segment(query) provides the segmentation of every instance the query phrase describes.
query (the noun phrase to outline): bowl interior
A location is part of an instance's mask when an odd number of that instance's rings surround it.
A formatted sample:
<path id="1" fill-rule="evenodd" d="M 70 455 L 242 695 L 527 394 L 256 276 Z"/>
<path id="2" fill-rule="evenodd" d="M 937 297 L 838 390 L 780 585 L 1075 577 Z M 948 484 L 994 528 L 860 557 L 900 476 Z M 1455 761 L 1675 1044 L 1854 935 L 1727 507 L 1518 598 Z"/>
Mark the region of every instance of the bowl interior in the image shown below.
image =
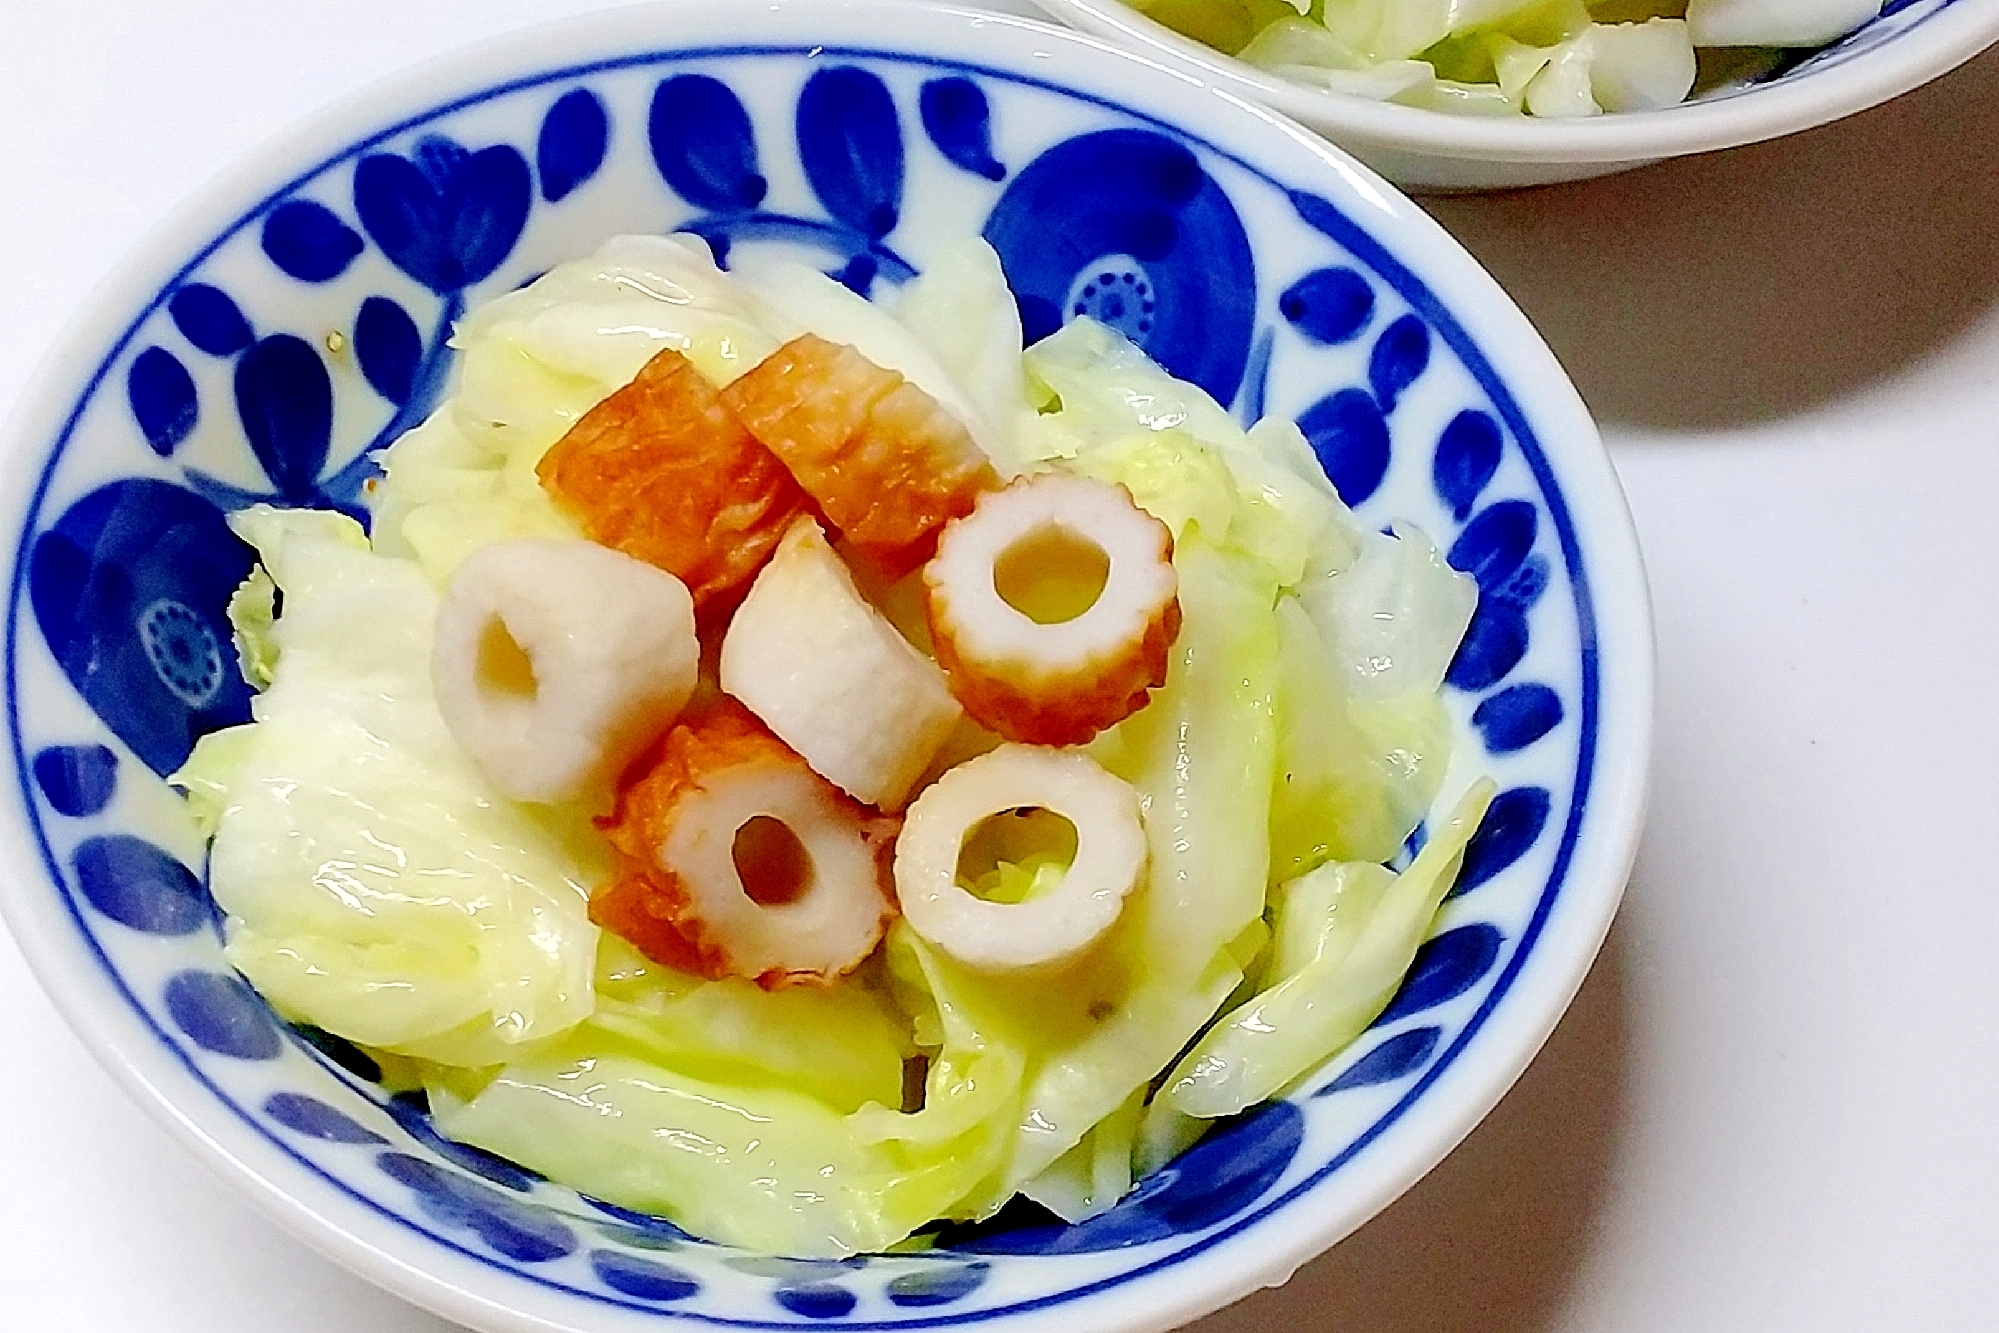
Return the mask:
<path id="1" fill-rule="evenodd" d="M 1316 141 L 1237 104 L 1038 26 L 902 5 L 784 5 L 752 16 L 726 6 L 627 11 L 486 49 L 334 113 L 203 202 L 110 290 L 48 373 L 14 443 L 22 517 L 8 630 L 8 726 L 20 777 L 15 866 L 1 897 L 21 944 L 71 1020 L 144 1101 L 283 1220 L 358 1269 L 460 1320 L 491 1328 L 627 1328 L 673 1316 L 733 1326 L 917 1326 L 975 1321 L 1068 1328 L 1165 1328 L 1280 1277 L 1379 1208 L 1456 1143 L 1526 1063 L 1581 979 L 1615 905 L 1635 833 L 1649 710 L 1649 627 L 1629 522 L 1585 412 L 1530 328 L 1468 259 L 1403 201 Z M 1020 1208 L 913 1253 L 811 1263 L 734 1252 L 569 1191 L 434 1133 L 419 1098 L 385 1092 L 374 1060 L 334 1036 L 280 1021 L 224 964 L 199 841 L 165 781 L 200 733 L 248 718 L 223 605 L 250 565 L 221 516 L 255 500 L 356 509 L 374 450 L 422 418 L 448 386 L 454 318 L 619 232 L 687 229 L 731 255 L 757 248 L 804 256 L 863 293 L 892 291 L 952 239 L 983 233 L 1000 251 L 1032 337 L 1085 311 L 1123 330 L 1249 421 L 1269 412 L 1303 420 L 1327 471 L 1368 522 L 1415 521 L 1480 583 L 1479 609 L 1446 695 L 1462 736 L 1445 796 L 1488 773 L 1502 789 L 1468 856 L 1462 880 L 1401 994 L 1369 1033 L 1286 1100 L 1231 1121 L 1105 1216 L 1072 1228 Z M 832 85 L 842 89 L 831 134 L 800 103 Z"/>

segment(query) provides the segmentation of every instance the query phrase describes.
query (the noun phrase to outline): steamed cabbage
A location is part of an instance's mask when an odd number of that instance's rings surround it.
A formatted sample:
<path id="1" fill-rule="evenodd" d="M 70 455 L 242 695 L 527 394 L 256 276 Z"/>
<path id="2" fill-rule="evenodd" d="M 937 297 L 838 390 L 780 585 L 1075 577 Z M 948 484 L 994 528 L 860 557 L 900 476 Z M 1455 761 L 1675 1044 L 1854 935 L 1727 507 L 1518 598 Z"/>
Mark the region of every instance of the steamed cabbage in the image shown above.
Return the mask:
<path id="1" fill-rule="evenodd" d="M 1434 688 L 1380 697 L 1359 696 L 1341 675 L 1319 630 L 1298 599 L 1286 597 L 1277 605 L 1279 757 L 1270 826 L 1273 881 L 1282 882 L 1330 860 L 1381 862 L 1393 857 L 1436 798 L 1450 750 L 1450 724 Z"/>
<path id="2" fill-rule="evenodd" d="M 965 1201 L 1003 1168 L 1023 1081 L 1017 1044 L 994 1035 L 1016 1019 L 986 1011 L 939 980 L 939 959 L 899 923 L 884 949 L 885 967 L 897 974 L 880 996 L 901 996 L 918 1017 L 896 1030 L 931 1046 L 923 1108 L 910 1114 L 880 1097 L 847 1111 L 798 1081 L 727 1073 L 726 1031 L 633 1039 L 595 1017 L 569 1038 L 508 1065 L 469 1100 L 433 1094 L 440 1129 L 453 1137 L 501 1154 L 592 1194 L 667 1217 L 695 1233 L 770 1253 L 815 1257 L 884 1249 L 933 1219 L 982 1215 Z M 788 1003 L 789 1042 L 801 1053 L 822 1042 L 830 1071 L 816 1075 L 856 1081 L 885 1072 L 849 1031 L 837 997 L 859 990 L 853 986 L 821 993 L 736 991 L 741 1018 Z M 891 1030 L 866 1030 L 858 1040 L 869 1045 Z"/>
<path id="3" fill-rule="evenodd" d="M 1475 786 L 1402 875 L 1395 875 L 1377 864 L 1333 863 L 1287 886 L 1279 903 L 1272 985 L 1226 1016 L 1172 1069 L 1156 1099 L 1170 1111 L 1198 1118 L 1228 1116 L 1271 1097 L 1357 1037 L 1392 1000 L 1457 873 L 1466 846 L 1492 797 L 1490 781 Z"/>
<path id="4" fill-rule="evenodd" d="M 1462 114 L 1574 117 L 1666 107 L 1683 102 L 1695 90 L 1760 71 L 1739 59 L 1746 50 L 1765 48 L 1764 69 L 1775 64 L 1774 48 L 1810 48 L 1832 43 L 1877 17 L 1883 0 L 1127 0 L 1133 7 L 1193 38 L 1273 74 L 1322 90 Z M 1696 48 L 1720 51 L 1704 79 Z"/>
<path id="5" fill-rule="evenodd" d="M 336 513 L 276 511 L 260 505 L 231 517 L 232 527 L 257 550 L 267 576 L 284 595 L 284 612 L 265 630 L 248 623 L 244 633 L 266 635 L 272 680 L 252 704 L 256 722 L 203 737 L 175 782 L 189 789 L 197 815 L 213 832 L 209 879 L 226 919 L 228 959 L 283 1012 L 371 1046 L 469 1067 L 499 1063 L 521 1046 L 571 1029 L 591 1013 L 598 932 L 585 915 L 589 889 L 602 877 L 601 853 L 584 814 L 532 810 L 501 798 L 447 732 L 431 692 L 429 657 L 435 594 L 413 563 L 372 553 L 358 525 Z"/>

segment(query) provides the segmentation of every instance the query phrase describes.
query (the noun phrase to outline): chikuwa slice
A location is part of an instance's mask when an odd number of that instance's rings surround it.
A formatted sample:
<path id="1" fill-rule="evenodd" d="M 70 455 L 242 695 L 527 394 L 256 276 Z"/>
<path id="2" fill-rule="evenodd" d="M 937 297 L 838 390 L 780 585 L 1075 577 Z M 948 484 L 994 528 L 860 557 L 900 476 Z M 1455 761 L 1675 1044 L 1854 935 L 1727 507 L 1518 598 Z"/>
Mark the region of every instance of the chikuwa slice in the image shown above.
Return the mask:
<path id="1" fill-rule="evenodd" d="M 730 599 L 746 586 L 804 505 L 804 497 L 784 465 L 741 426 L 721 402 L 717 392 L 682 353 L 669 348 L 654 356 L 632 381 L 586 413 L 538 463 L 537 474 L 545 491 L 578 520 L 588 537 L 673 573 L 685 582 L 698 608 Z"/>
<path id="2" fill-rule="evenodd" d="M 710 978 L 746 977 L 769 989 L 791 984 L 828 984 L 858 966 L 873 951 L 894 914 L 886 863 L 898 821 L 869 810 L 836 789 L 738 705 L 724 699 L 669 731 L 654 765 L 621 791 L 616 811 L 603 825 L 620 858 L 615 879 L 592 898 L 590 917 L 656 961 Z"/>
<path id="3" fill-rule="evenodd" d="M 997 474 L 964 425 L 934 399 L 896 372 L 877 366 L 853 348 L 807 334 L 791 341 L 721 392 L 721 400 L 765 447 L 781 459 L 833 526 L 853 545 L 890 569 L 906 572 L 928 557 L 943 523 L 970 511 L 979 493 L 998 484 Z"/>
<path id="4" fill-rule="evenodd" d="M 937 659 L 948 675 L 952 692 L 974 720 L 1011 741 L 1056 746 L 1078 745 L 1144 706 L 1150 690 L 1164 683 L 1170 649 L 1181 622 L 1170 530 L 1135 505 L 1124 488 L 1090 479 L 1049 474 L 1023 480 L 982 497 L 972 514 L 947 526 L 935 557 L 923 570 L 927 618 Z"/>
<path id="5" fill-rule="evenodd" d="M 992 972 L 1063 965 L 1081 956 L 1118 920 L 1127 897 L 1142 882 L 1148 859 L 1137 791 L 1083 754 L 1009 743 L 951 770 L 922 792 L 907 813 L 894 856 L 895 887 L 904 916 L 920 936 L 969 967 Z M 987 901 L 959 884 L 959 862 L 969 840 L 994 816 L 1039 809 L 1065 819 L 1075 832 L 1075 856 L 1052 889 L 1019 902 Z"/>
<path id="6" fill-rule="evenodd" d="M 858 800 L 888 810 L 898 809 L 963 715 L 937 666 L 919 654 L 859 592 L 852 576 L 814 521 L 801 518 L 790 528 L 733 617 L 720 653 L 720 684 L 825 777 Z"/>
<path id="7" fill-rule="evenodd" d="M 439 709 L 452 735 L 505 794 L 517 800 L 556 804 L 606 790 L 627 764 L 668 727 L 686 704 L 696 684 L 699 653 L 691 596 L 681 580 L 647 563 L 586 540 L 525 538 L 491 544 L 474 553 L 453 575 L 438 610 L 432 654 L 432 678 Z"/>

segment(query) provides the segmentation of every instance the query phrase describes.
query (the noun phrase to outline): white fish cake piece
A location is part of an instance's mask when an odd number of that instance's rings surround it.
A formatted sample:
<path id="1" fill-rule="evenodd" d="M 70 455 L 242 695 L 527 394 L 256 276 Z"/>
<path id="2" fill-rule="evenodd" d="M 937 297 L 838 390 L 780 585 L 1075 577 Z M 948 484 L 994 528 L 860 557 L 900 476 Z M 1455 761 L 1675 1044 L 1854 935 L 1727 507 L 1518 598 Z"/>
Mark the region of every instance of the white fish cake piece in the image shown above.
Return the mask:
<path id="1" fill-rule="evenodd" d="M 858 591 L 852 575 L 812 519 L 795 521 L 731 622 L 720 655 L 720 684 L 824 777 L 860 801 L 885 810 L 897 810 L 963 715 L 939 668 L 916 651 Z"/>
<path id="2" fill-rule="evenodd" d="M 593 542 L 575 539 L 525 538 L 491 544 L 474 553 L 453 575 L 438 610 L 431 670 L 438 706 L 453 736 L 504 793 L 517 800 L 547 804 L 606 795 L 623 768 L 674 721 L 695 689 L 699 654 L 691 597 L 683 582 L 663 570 Z"/>

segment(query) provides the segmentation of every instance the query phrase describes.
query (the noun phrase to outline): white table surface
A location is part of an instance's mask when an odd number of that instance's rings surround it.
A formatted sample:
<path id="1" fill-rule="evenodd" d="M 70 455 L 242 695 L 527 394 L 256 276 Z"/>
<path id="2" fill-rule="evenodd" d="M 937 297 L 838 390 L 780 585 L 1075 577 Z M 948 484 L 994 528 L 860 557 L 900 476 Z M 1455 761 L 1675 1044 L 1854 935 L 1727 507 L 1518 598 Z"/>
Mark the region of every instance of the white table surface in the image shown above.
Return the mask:
<path id="1" fill-rule="evenodd" d="M 1641 527 L 1657 599 L 1661 673 L 1653 811 L 1622 918 L 1574 1009 L 1513 1093 L 1455 1155 L 1388 1212 L 1293 1280 L 1197 1325 L 1200 1331 L 1924 1333 L 1999 1329 L 1999 887 L 1993 869 L 1999 705 L 1990 670 L 1999 605 L 1999 257 L 1999 52 L 1885 109 L 1794 139 L 1571 187 L 1433 205 L 1537 321 L 1600 418 Z M 42 352 L 108 268 L 196 184 L 317 106 L 377 76 L 477 37 L 591 5 L 577 0 L 8 0 L 0 41 L 0 251 L 9 261 L 0 331 L 0 413 L 9 410 Z M 0 1328 L 31 1333 L 446 1333 L 446 1324 L 371 1288 L 272 1228 L 154 1127 L 93 1064 L 0 935 Z"/>

